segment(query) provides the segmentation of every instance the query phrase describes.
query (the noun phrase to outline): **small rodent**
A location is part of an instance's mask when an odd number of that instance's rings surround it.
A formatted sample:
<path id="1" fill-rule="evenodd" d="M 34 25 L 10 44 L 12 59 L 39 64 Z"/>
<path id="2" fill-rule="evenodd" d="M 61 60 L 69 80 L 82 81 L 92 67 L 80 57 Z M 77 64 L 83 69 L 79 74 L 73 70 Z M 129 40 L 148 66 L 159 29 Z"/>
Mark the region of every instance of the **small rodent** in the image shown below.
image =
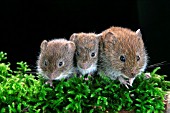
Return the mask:
<path id="1" fill-rule="evenodd" d="M 50 80 L 48 81 L 56 80 L 60 80 L 63 78 L 68 78 L 72 74 L 74 70 L 73 61 L 75 50 L 76 48 L 74 42 L 70 41 L 68 41 L 65 39 L 55 39 L 48 42 L 46 40 L 42 41 L 40 48 L 40 54 L 38 58 L 37 65 L 37 69 L 38 71 L 44 78 Z M 50 81 L 50 85 L 52 84 Z"/>
<path id="2" fill-rule="evenodd" d="M 142 38 L 142 35 L 139 28 L 136 32 L 135 32 L 127 28 L 117 27 L 112 27 L 108 29 L 107 29 L 101 33 L 102 35 L 102 37 L 100 39 L 100 46 L 99 53 L 100 51 L 99 58 L 99 72 L 103 72 L 113 80 L 118 79 L 122 83 L 128 88 L 127 84 L 128 85 L 132 86 L 132 84 L 136 76 L 140 74 L 144 71 L 147 65 L 148 59 L 147 55 Z M 125 80 L 128 79 L 129 83 Z"/>
<path id="3" fill-rule="evenodd" d="M 75 58 L 76 60 L 76 66 L 79 73 L 83 75 L 87 74 L 90 75 L 94 73 L 96 71 L 97 71 L 98 52 L 99 46 L 98 48 L 99 44 L 99 37 L 101 36 L 94 33 L 86 33 L 80 32 L 82 33 L 75 33 L 71 35 L 70 40 L 74 42 L 76 46 Z"/>

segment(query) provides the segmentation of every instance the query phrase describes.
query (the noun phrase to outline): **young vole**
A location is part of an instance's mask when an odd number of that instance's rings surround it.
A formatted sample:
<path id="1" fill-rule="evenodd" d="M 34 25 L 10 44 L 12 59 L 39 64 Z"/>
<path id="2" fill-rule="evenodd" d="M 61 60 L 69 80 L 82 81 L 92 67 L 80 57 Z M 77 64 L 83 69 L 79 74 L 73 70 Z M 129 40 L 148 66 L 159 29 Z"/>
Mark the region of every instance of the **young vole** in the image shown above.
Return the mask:
<path id="1" fill-rule="evenodd" d="M 131 31 L 130 29 L 118 27 L 112 27 L 102 32 L 102 36 L 100 39 L 100 48 L 99 53 L 100 51 L 99 60 L 99 71 L 102 72 L 103 72 L 113 80 L 118 79 L 122 83 L 128 88 L 127 84 L 128 85 L 132 86 L 133 81 L 137 75 L 144 71 L 147 65 L 147 55 L 142 38 L 142 35 L 139 28 L 136 32 Z M 128 79 L 129 80 L 129 84 L 126 80 L 124 79 Z"/>
<path id="2" fill-rule="evenodd" d="M 98 54 L 99 38 L 101 36 L 94 33 L 75 33 L 71 35 L 70 40 L 74 42 L 76 46 L 76 66 L 79 73 L 84 75 L 86 74 L 90 75 L 94 73 L 97 69 Z"/>
<path id="3" fill-rule="evenodd" d="M 71 73 L 73 73 L 74 68 L 73 65 L 73 61 L 74 53 L 76 48 L 74 42 L 65 40 L 66 39 L 56 39 L 48 42 L 45 40 L 41 43 L 40 50 L 41 48 L 40 54 L 38 58 L 37 65 L 38 69 L 37 69 L 39 73 L 43 75 L 43 77 L 49 80 L 48 83 L 49 81 L 51 86 L 52 84 L 52 80 L 59 80 L 63 78 L 67 78 L 70 77 Z"/>

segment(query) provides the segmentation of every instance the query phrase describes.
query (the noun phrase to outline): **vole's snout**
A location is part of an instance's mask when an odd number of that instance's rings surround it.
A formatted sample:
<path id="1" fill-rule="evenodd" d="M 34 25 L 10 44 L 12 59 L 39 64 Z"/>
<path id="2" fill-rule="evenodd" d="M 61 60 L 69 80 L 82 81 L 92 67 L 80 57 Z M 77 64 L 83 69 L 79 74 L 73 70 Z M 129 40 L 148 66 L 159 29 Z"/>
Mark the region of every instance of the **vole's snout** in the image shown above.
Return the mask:
<path id="1" fill-rule="evenodd" d="M 56 76 L 57 78 L 58 72 L 59 71 L 55 71 L 51 74 L 50 79 L 51 80 L 55 80 Z"/>
<path id="2" fill-rule="evenodd" d="M 47 80 L 48 78 L 50 81 L 51 77 L 51 74 L 48 74 L 47 76 Z"/>
<path id="3" fill-rule="evenodd" d="M 84 62 L 86 63 L 81 63 L 79 64 L 80 68 L 84 69 L 88 69 L 90 67 L 89 64 L 90 63 Z"/>
<path id="4" fill-rule="evenodd" d="M 134 78 L 136 74 L 137 73 L 131 72 L 131 77 Z"/>
<path id="5" fill-rule="evenodd" d="M 54 74 L 53 73 L 49 75 L 49 79 L 52 80 L 53 80 Z"/>
<path id="6" fill-rule="evenodd" d="M 137 75 L 137 71 L 135 67 L 133 70 L 132 68 L 130 75 L 131 73 L 131 78 L 133 78 Z"/>

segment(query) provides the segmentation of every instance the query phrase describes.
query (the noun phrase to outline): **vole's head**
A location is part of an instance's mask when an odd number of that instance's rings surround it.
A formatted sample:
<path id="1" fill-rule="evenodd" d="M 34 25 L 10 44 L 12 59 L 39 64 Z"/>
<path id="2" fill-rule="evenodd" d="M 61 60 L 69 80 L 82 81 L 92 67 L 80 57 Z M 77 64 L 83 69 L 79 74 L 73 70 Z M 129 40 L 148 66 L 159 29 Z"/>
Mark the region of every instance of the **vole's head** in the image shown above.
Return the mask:
<path id="1" fill-rule="evenodd" d="M 73 66 L 73 58 L 75 50 L 75 46 L 74 42 L 65 40 L 66 39 L 58 39 L 47 42 L 45 39 L 41 44 L 41 50 L 37 64 L 38 66 L 38 71 L 46 78 L 51 80 L 55 80 L 68 77 L 68 75 L 72 72 Z"/>
<path id="2" fill-rule="evenodd" d="M 132 31 L 128 29 L 116 28 L 115 28 L 116 30 L 109 31 L 104 34 L 104 38 L 103 45 L 106 57 L 110 59 L 108 60 L 111 61 L 111 67 L 122 74 L 125 78 L 134 78 L 139 74 L 146 68 L 147 62 L 147 56 L 142 38 L 142 36 L 140 30 L 138 30 L 135 32 Z"/>
<path id="3" fill-rule="evenodd" d="M 75 33 L 71 35 L 70 40 L 74 42 L 76 46 L 76 56 L 77 66 L 79 70 L 82 74 L 85 74 L 90 73 L 96 70 L 97 68 L 98 52 L 99 39 L 98 39 L 100 36 L 93 33 Z"/>

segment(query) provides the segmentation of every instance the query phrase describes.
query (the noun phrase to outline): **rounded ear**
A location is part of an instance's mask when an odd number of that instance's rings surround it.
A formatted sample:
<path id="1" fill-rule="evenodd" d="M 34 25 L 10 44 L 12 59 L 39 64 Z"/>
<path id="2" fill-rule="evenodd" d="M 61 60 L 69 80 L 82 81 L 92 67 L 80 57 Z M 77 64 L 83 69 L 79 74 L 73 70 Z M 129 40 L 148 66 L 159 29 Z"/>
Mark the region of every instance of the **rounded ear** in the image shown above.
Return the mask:
<path id="1" fill-rule="evenodd" d="M 96 38 L 100 40 L 101 39 L 103 34 L 102 33 L 95 35 L 98 37 Z"/>
<path id="2" fill-rule="evenodd" d="M 73 33 L 70 38 L 70 42 L 71 41 L 75 42 L 76 40 L 77 34 L 75 33 Z"/>
<path id="3" fill-rule="evenodd" d="M 45 39 L 44 42 L 43 40 L 40 46 L 42 52 L 43 51 L 46 49 L 48 43 Z"/>
<path id="4" fill-rule="evenodd" d="M 136 34 L 138 37 L 142 37 L 141 30 L 139 28 L 136 32 Z"/>
<path id="5" fill-rule="evenodd" d="M 100 48 L 104 49 L 105 48 L 114 48 L 115 43 L 116 45 L 117 39 L 112 32 L 106 32 L 108 33 L 104 34 L 100 40 Z"/>
<path id="6" fill-rule="evenodd" d="M 112 32 L 109 32 L 105 34 L 105 42 L 115 44 L 117 41 L 117 39 Z"/>
<path id="7" fill-rule="evenodd" d="M 69 41 L 66 43 L 65 50 L 66 48 L 68 52 L 71 51 L 71 52 L 75 52 L 76 47 L 74 42 L 73 41 Z"/>

